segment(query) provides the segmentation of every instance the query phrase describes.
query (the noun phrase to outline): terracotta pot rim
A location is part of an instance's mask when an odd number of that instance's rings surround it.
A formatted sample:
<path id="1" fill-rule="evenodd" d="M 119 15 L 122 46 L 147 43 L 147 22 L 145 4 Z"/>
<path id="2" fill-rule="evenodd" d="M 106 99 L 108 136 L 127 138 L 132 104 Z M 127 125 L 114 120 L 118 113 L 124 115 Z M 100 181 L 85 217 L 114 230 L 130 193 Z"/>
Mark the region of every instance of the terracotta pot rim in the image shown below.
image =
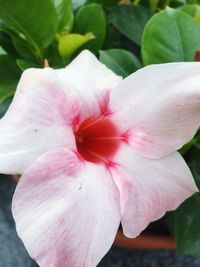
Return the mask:
<path id="1" fill-rule="evenodd" d="M 20 176 L 16 174 L 17 175 L 10 175 L 14 182 L 15 180 L 16 184 L 19 180 L 20 178 Z"/>
<path id="2" fill-rule="evenodd" d="M 168 249 L 172 250 L 176 249 L 176 244 L 173 238 L 169 236 L 148 234 L 143 234 L 138 237 L 133 239 L 125 237 L 122 232 L 123 231 L 119 230 L 116 237 L 114 244 L 117 246 L 126 248 L 141 249 Z"/>

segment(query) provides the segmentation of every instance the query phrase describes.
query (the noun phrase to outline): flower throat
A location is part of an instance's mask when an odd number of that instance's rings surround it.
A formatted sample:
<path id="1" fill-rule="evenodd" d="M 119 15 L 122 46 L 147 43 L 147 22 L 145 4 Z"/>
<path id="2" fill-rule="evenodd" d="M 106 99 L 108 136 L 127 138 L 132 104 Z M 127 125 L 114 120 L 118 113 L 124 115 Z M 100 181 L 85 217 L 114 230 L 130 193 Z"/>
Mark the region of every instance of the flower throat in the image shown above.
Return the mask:
<path id="1" fill-rule="evenodd" d="M 116 126 L 105 116 L 102 116 L 97 118 L 91 117 L 82 122 L 79 127 L 75 134 L 77 149 L 81 156 L 86 160 L 95 163 L 102 163 L 109 164 L 110 161 L 113 155 L 115 154 L 119 147 L 121 139 Z"/>

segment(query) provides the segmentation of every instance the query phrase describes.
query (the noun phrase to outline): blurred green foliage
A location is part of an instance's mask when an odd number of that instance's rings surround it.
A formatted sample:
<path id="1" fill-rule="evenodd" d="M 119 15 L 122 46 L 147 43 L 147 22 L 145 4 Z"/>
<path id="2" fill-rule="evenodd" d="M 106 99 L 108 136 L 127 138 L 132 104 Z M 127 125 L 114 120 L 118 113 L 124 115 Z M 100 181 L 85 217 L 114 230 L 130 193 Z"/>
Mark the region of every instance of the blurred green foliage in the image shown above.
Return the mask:
<path id="1" fill-rule="evenodd" d="M 145 65 L 181 61 L 194 61 L 196 51 L 200 50 L 200 0 L 90 0 L 5 0 L 0 0 L 0 118 L 5 113 L 13 97 L 17 83 L 23 70 L 32 67 L 43 68 L 44 58 L 48 59 L 50 66 L 56 68 L 61 68 L 65 66 L 83 49 L 88 49 L 97 55 L 102 62 L 119 75 L 125 77 Z M 181 205 L 176 211 L 171 214 L 171 229 L 176 239 L 178 252 L 200 257 L 200 194 L 198 193 Z M 200 189 L 200 135 L 198 132 L 194 139 L 180 151 L 191 168 L 197 184 Z"/>

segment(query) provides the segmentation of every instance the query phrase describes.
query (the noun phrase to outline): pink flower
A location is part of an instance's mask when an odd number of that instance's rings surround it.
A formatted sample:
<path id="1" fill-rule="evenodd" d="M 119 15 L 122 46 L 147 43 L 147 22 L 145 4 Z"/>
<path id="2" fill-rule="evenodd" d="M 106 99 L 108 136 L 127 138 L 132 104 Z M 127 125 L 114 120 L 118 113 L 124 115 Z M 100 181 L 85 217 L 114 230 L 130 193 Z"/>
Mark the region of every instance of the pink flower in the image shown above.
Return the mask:
<path id="1" fill-rule="evenodd" d="M 160 218 L 167 211 L 176 209 L 182 201 L 191 196 L 197 189 L 190 171 L 183 159 L 176 150 L 191 139 L 197 130 L 200 123 L 200 63 L 175 63 L 147 66 L 123 80 L 104 66 L 89 51 L 84 51 L 68 66 L 62 70 L 44 69 L 30 69 L 25 71 L 19 83 L 15 97 L 6 115 L 0 120 L 0 171 L 4 173 L 23 173 L 13 199 L 13 213 L 19 234 L 31 256 L 43 267 L 95 267 L 111 247 L 121 220 L 125 236 L 136 237 L 150 222 Z"/>

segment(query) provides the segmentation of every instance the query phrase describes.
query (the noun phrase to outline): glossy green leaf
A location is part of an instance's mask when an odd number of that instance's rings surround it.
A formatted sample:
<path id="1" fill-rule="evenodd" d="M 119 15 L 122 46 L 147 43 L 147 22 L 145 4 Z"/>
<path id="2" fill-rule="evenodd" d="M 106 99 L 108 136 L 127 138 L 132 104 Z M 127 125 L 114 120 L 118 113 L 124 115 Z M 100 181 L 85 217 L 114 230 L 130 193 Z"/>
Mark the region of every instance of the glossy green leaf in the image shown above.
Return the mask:
<path id="1" fill-rule="evenodd" d="M 91 40 L 95 38 L 93 34 L 92 33 L 88 33 L 84 35 L 78 34 L 70 34 L 63 36 L 59 37 L 58 41 L 59 43 L 59 47 L 58 45 L 59 52 L 62 58 L 65 60 L 69 59 L 70 56 L 79 48 L 84 44 Z"/>
<path id="2" fill-rule="evenodd" d="M 113 8 L 110 14 L 109 19 L 110 21 L 119 32 L 124 35 L 132 41 L 139 45 L 141 44 L 141 40 L 144 28 L 146 24 L 152 15 L 152 14 L 149 10 L 144 7 L 137 5 L 120 5 L 114 8 Z"/>
<path id="3" fill-rule="evenodd" d="M 95 39 L 91 41 L 87 44 L 86 48 L 92 50 L 93 52 L 97 52 L 102 46 L 104 42 L 106 29 L 106 24 L 104 12 L 101 6 L 97 4 L 89 4 L 91 5 L 84 6 L 80 8 L 76 15 L 75 20 L 75 25 L 74 32 L 82 34 L 85 34 L 89 32 L 92 32 L 95 37 Z"/>
<path id="4" fill-rule="evenodd" d="M 0 55 L 5 55 L 6 53 L 6 52 L 0 45 Z"/>
<path id="5" fill-rule="evenodd" d="M 194 20 L 198 22 L 199 24 L 200 22 L 200 6 L 196 4 L 192 4 L 194 5 L 186 5 L 181 8 L 181 10 L 188 14 L 189 15 L 194 18 Z"/>
<path id="6" fill-rule="evenodd" d="M 177 246 L 177 251 L 180 253 L 193 256 L 200 257 L 200 233 L 199 229 L 200 221 L 200 193 L 199 193 L 197 194 L 196 194 L 191 198 L 185 201 L 175 212 L 175 235 Z"/>
<path id="7" fill-rule="evenodd" d="M 7 55 L 1 55 L 0 58 L 0 82 L 6 81 L 9 80 L 18 80 L 20 76 L 21 73 L 20 70 L 17 65 L 14 59 Z"/>
<path id="8" fill-rule="evenodd" d="M 195 179 L 195 181 L 200 191 L 200 164 L 199 157 L 200 153 L 199 155 L 200 151 L 200 143 L 199 146 L 198 153 L 195 158 L 194 156 L 191 160 L 190 168 L 191 168 L 193 175 Z"/>
<path id="9" fill-rule="evenodd" d="M 109 49 L 111 50 L 101 51 L 100 52 L 100 61 L 106 65 L 106 66 L 112 70 L 117 74 L 121 76 L 125 77 L 136 71 L 138 69 L 142 67 L 141 64 L 135 55 L 128 51 L 121 49 Z"/>
<path id="10" fill-rule="evenodd" d="M 176 6 L 182 5 L 185 0 L 136 0 L 132 2 L 135 4 L 139 4 L 146 7 L 150 9 L 154 12 L 157 11 L 161 11 L 159 10 L 164 9 L 168 6 L 172 6 L 170 5 L 172 4 Z"/>
<path id="11" fill-rule="evenodd" d="M 185 1 L 189 4 L 199 4 L 200 2 L 200 0 L 187 0 Z"/>
<path id="12" fill-rule="evenodd" d="M 0 29 L 4 35 L 1 37 L 7 39 L 6 35 L 9 36 L 9 37 L 7 41 L 8 46 L 11 46 L 10 49 L 14 49 L 17 53 L 17 55 L 15 55 L 14 53 L 10 53 L 16 58 L 22 57 L 26 60 L 37 61 L 37 58 L 35 54 L 34 55 L 34 50 L 32 46 L 29 45 L 28 41 L 22 37 L 16 32 L 14 30 L 2 27 Z M 8 53 L 9 54 L 10 54 L 9 50 Z M 12 47 L 11 45 L 12 43 Z"/>
<path id="13" fill-rule="evenodd" d="M 5 113 L 15 91 L 17 83 L 20 77 L 21 72 L 16 63 L 14 59 L 7 55 L 1 55 L 0 58 L 0 118 Z"/>
<path id="14" fill-rule="evenodd" d="M 192 172 L 195 179 L 195 181 L 200 191 L 200 162 L 199 158 L 200 152 L 200 129 L 195 136 L 189 144 L 192 143 L 192 145 L 189 152 L 190 156 L 188 160 L 189 166 Z"/>
<path id="15" fill-rule="evenodd" d="M 101 5 L 106 8 L 109 8 L 113 6 L 118 5 L 116 4 L 120 1 L 118 0 L 87 0 L 87 3 L 96 3 Z"/>
<path id="16" fill-rule="evenodd" d="M 58 31 L 60 32 L 69 33 L 71 30 L 73 25 L 74 17 L 73 11 L 72 8 L 72 1 L 70 0 L 52 0 L 54 5 L 55 6 L 58 18 Z"/>
<path id="17" fill-rule="evenodd" d="M 191 198 L 186 201 L 179 207 L 177 211 L 174 212 L 174 231 L 177 243 L 177 249 L 179 253 L 200 257 L 200 249 L 199 251 L 200 243 L 200 235 L 199 231 L 200 217 L 200 192 Z M 187 161 L 191 170 L 197 186 L 200 190 L 200 163 L 199 159 L 200 151 L 200 130 L 190 143 L 192 144 L 186 155 Z"/>
<path id="18" fill-rule="evenodd" d="M 0 44 L 5 51 L 11 56 L 15 58 L 17 58 L 19 55 L 16 50 L 13 44 L 12 39 L 4 30 L 3 32 L 1 26 L 0 29 Z"/>
<path id="19" fill-rule="evenodd" d="M 48 48 L 48 50 L 45 56 L 46 59 L 48 59 L 49 65 L 53 68 L 62 68 L 66 66 L 66 65 L 63 61 L 59 53 L 58 48 L 58 40 L 54 40 L 56 41 L 53 41 L 51 45 Z"/>
<path id="20" fill-rule="evenodd" d="M 47 0 L 37 0 L 33 1 L 25 0 L 0 0 L 0 18 L 5 22 L 7 26 L 12 28 L 19 33 L 25 37 L 31 46 L 35 49 L 35 53 L 37 53 L 38 57 L 42 57 L 40 47 L 46 47 L 50 44 L 54 37 L 57 30 L 57 15 L 54 7 L 51 1 Z"/>
<path id="21" fill-rule="evenodd" d="M 87 0 L 72 0 L 72 5 L 74 10 L 76 10 L 85 4 Z"/>
<path id="22" fill-rule="evenodd" d="M 13 44 L 16 50 L 20 56 L 21 57 L 25 60 L 31 61 L 35 62 L 39 60 L 38 59 L 36 55 L 34 54 L 34 50 L 32 50 L 32 47 L 30 47 L 27 41 L 21 38 L 19 37 L 21 36 L 15 37 L 17 36 L 12 36 L 12 38 Z"/>
<path id="23" fill-rule="evenodd" d="M 157 8 L 157 6 L 159 2 L 159 0 L 151 0 L 149 1 L 150 3 L 150 7 L 152 11 L 155 11 Z"/>
<path id="24" fill-rule="evenodd" d="M 200 14 L 200 6 L 195 4 L 196 5 L 185 5 L 179 9 L 182 11 L 184 11 L 184 12 L 192 17 L 194 17 L 199 14 Z"/>
<path id="25" fill-rule="evenodd" d="M 177 8 L 182 6 L 186 4 L 188 2 L 185 0 L 171 0 L 170 3 L 170 7 Z"/>
<path id="26" fill-rule="evenodd" d="M 0 102 L 12 94 L 14 94 L 15 87 L 20 77 L 21 73 L 21 72 L 16 63 L 14 59 L 7 55 L 1 55 L 0 58 Z"/>
<path id="27" fill-rule="evenodd" d="M 168 6 L 170 6 L 170 3 L 173 1 L 169 0 L 159 0 L 158 7 L 160 9 L 164 9 Z"/>
<path id="28" fill-rule="evenodd" d="M 153 64 L 170 62 L 189 61 L 193 61 L 196 51 L 200 49 L 200 25 L 189 16 L 182 11 L 169 8 L 153 16 L 147 25 L 144 32 L 142 43 L 142 53 L 143 61 L 145 65 Z"/>
<path id="29" fill-rule="evenodd" d="M 29 68 L 38 68 L 42 66 L 39 66 L 34 63 L 26 61 L 21 59 L 17 59 L 16 62 L 19 67 L 21 70 L 22 71 L 23 71 Z"/>
<path id="30" fill-rule="evenodd" d="M 1 102 L 0 100 L 0 118 L 4 115 L 8 108 L 12 100 L 12 96 L 8 96 L 5 100 Z M 1 86 L 0 89 L 1 91 Z"/>
<path id="31" fill-rule="evenodd" d="M 14 95 L 15 89 L 16 89 L 17 81 L 9 81 L 1 82 L 0 80 L 0 104 L 4 102 L 8 98 L 9 98 Z"/>

